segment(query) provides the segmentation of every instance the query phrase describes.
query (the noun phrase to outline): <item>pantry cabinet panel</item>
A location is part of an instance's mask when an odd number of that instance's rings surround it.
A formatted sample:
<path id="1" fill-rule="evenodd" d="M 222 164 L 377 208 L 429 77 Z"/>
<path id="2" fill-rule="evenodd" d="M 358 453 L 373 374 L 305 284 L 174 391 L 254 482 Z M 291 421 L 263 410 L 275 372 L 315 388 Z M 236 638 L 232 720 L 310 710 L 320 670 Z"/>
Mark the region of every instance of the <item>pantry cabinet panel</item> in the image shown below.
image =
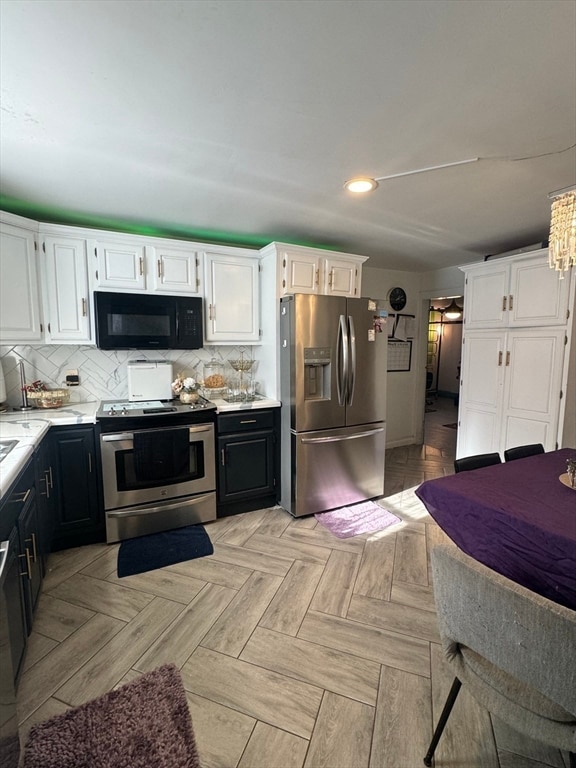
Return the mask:
<path id="1" fill-rule="evenodd" d="M 210 342 L 236 343 L 241 342 L 256 342 L 260 340 L 259 321 L 259 265 L 257 259 L 218 253 L 205 253 L 205 277 L 206 287 L 205 310 L 205 341 Z"/>
<path id="2" fill-rule="evenodd" d="M 44 258 L 44 273 L 46 285 L 47 307 L 47 341 L 61 343 L 86 343 L 91 341 L 90 316 L 90 299 L 88 279 L 86 240 L 69 238 L 46 237 L 43 244 Z"/>
<path id="3" fill-rule="evenodd" d="M 541 258 L 536 260 L 532 258 L 521 260 L 511 264 L 510 271 L 509 311 L 508 326 L 548 326 L 561 325 L 566 322 L 570 279 L 559 279 L 559 273 L 549 267 L 547 254 L 543 254 Z"/>
<path id="4" fill-rule="evenodd" d="M 558 421 L 565 332 L 561 330 L 528 330 L 510 332 L 507 339 L 505 387 L 503 399 L 504 427 L 506 431 L 503 443 L 505 449 L 517 445 L 515 433 L 522 432 L 530 436 L 528 443 L 542 442 L 547 450 L 553 450 L 556 442 L 546 436 L 553 431 L 546 426 L 555 426 Z M 508 434 L 508 426 L 514 430 L 512 434 Z"/>
<path id="5" fill-rule="evenodd" d="M 509 268 L 507 264 L 496 264 L 490 263 L 482 267 L 476 267 L 466 275 L 464 314 L 464 322 L 467 330 L 478 328 L 502 327 L 506 321 Z"/>
<path id="6" fill-rule="evenodd" d="M 97 257 L 97 288 L 113 288 L 125 290 L 137 289 L 142 290 L 146 288 L 145 269 L 145 258 L 144 245 L 139 243 L 99 241 L 95 245 Z"/>
<path id="7" fill-rule="evenodd" d="M 187 295 L 197 294 L 200 289 L 199 265 L 200 261 L 196 251 L 162 246 L 146 246 L 146 254 L 150 273 L 154 274 L 153 287 L 154 292 L 159 292 L 171 294 L 183 293 Z"/>
<path id="8" fill-rule="evenodd" d="M 33 232 L 16 226 L 2 223 L 0 229 L 0 343 L 42 342 L 43 331 L 41 321 L 41 306 L 39 288 L 37 258 L 35 247 L 35 236 Z"/>
<path id="9" fill-rule="evenodd" d="M 467 330 L 486 328 L 517 327 L 536 327 L 560 325 L 566 324 L 569 295 L 570 279 L 559 280 L 559 273 L 549 268 L 547 250 L 543 249 L 526 254 L 462 268 L 466 273 L 464 321 Z"/>

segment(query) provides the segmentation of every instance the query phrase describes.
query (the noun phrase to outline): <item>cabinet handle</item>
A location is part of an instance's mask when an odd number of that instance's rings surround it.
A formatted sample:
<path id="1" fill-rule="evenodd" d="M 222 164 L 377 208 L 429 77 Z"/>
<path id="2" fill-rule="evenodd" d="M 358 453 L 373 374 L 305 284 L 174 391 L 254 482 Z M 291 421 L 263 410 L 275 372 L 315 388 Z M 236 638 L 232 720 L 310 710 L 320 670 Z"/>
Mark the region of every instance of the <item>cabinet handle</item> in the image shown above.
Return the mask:
<path id="1" fill-rule="evenodd" d="M 503 352 L 501 351 L 499 351 L 498 356 L 498 366 L 502 366 L 503 358 Z"/>
<path id="2" fill-rule="evenodd" d="M 32 544 L 32 560 L 33 562 L 37 562 L 37 552 L 36 537 L 35 533 L 31 533 L 31 537 L 26 539 L 25 541 L 26 543 L 31 542 Z"/>
<path id="3" fill-rule="evenodd" d="M 329 288 L 332 289 L 333 287 L 333 269 L 331 269 L 329 275 Z"/>
<path id="4" fill-rule="evenodd" d="M 82 316 L 85 317 L 86 317 L 87 313 L 87 306 L 86 299 L 84 298 L 82 298 Z"/>
<path id="5" fill-rule="evenodd" d="M 507 351 L 506 354 L 506 366 L 509 366 L 510 364 L 510 351 Z"/>
<path id="6" fill-rule="evenodd" d="M 162 278 L 162 267 L 161 260 L 159 259 L 157 260 L 158 278 Z"/>
<path id="7" fill-rule="evenodd" d="M 47 472 L 47 473 L 49 476 L 49 484 L 51 489 L 53 489 L 53 482 L 52 467 L 50 466 Z"/>
<path id="8" fill-rule="evenodd" d="M 224 466 L 225 466 L 225 450 L 223 447 L 221 450 L 221 465 Z"/>
<path id="9" fill-rule="evenodd" d="M 508 304 L 509 306 L 509 310 L 512 311 L 513 307 L 513 295 L 509 295 L 509 300 Z"/>
<path id="10" fill-rule="evenodd" d="M 244 424 L 257 423 L 257 420 L 255 419 L 246 419 L 240 421 L 240 424 Z"/>
<path id="11" fill-rule="evenodd" d="M 92 471 L 92 459 L 91 452 L 88 452 L 88 456 L 89 472 L 91 475 Z"/>
<path id="12" fill-rule="evenodd" d="M 141 277 L 144 273 L 143 268 L 143 257 L 139 257 L 139 273 Z"/>
<path id="13" fill-rule="evenodd" d="M 315 274 L 316 280 L 316 286 L 320 285 L 319 284 L 319 269 L 316 270 L 316 276 Z"/>
<path id="14" fill-rule="evenodd" d="M 505 311 L 506 311 L 507 298 L 505 295 L 503 298 L 502 310 Z"/>
<path id="15" fill-rule="evenodd" d="M 15 494 L 10 500 L 10 501 L 15 502 L 20 502 L 24 504 L 27 500 L 31 492 L 31 488 L 29 488 L 26 492 L 19 494 Z"/>
<path id="16" fill-rule="evenodd" d="M 30 581 L 32 580 L 32 574 L 30 554 L 28 548 L 26 548 L 25 553 L 18 556 L 21 558 L 26 558 L 26 572 L 20 572 L 20 576 L 27 576 Z"/>

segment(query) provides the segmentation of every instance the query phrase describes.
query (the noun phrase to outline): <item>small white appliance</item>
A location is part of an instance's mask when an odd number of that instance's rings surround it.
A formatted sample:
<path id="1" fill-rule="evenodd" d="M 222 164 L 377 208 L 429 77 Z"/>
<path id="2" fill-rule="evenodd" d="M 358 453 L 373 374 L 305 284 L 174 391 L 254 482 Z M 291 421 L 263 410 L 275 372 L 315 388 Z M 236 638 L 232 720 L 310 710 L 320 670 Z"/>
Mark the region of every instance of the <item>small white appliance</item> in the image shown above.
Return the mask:
<path id="1" fill-rule="evenodd" d="M 138 401 L 169 400 L 173 398 L 171 385 L 173 378 L 173 368 L 171 362 L 163 360 L 130 360 L 127 365 L 128 377 L 128 401 L 133 402 Z"/>

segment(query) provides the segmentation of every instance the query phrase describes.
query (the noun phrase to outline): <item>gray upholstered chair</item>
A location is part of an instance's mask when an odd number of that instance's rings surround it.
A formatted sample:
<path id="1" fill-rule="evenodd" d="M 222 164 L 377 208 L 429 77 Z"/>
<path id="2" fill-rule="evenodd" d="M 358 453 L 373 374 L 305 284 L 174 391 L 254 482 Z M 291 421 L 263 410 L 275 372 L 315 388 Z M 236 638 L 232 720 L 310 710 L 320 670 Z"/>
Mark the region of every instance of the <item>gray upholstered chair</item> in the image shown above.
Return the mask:
<path id="1" fill-rule="evenodd" d="M 431 766 L 433 754 L 462 684 L 467 688 L 477 701 L 517 731 L 570 753 L 570 768 L 576 768 L 576 612 L 553 602 L 511 581 L 466 555 L 455 546 L 443 545 L 434 548 L 431 555 L 435 598 L 444 654 L 456 676 L 424 761 L 426 766 Z"/>

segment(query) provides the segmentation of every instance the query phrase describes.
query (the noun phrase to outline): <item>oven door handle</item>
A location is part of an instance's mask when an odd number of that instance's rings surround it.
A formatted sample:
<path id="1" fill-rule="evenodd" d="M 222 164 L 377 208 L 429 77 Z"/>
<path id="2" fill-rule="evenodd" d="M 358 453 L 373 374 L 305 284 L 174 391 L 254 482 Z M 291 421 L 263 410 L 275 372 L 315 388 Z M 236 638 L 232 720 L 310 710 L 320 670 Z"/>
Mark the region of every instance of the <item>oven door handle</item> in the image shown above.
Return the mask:
<path id="1" fill-rule="evenodd" d="M 134 433 L 117 433 L 113 434 L 107 434 L 101 435 L 101 441 L 106 442 L 134 441 Z M 194 433 L 195 434 L 205 432 L 210 432 L 214 429 L 212 424 L 202 424 L 204 425 L 180 427 L 183 428 L 187 428 L 190 434 Z M 170 429 L 178 428 L 177 426 Z"/>
<path id="2" fill-rule="evenodd" d="M 163 511 L 167 511 L 178 508 L 183 506 L 182 500 L 172 503 L 152 507 L 148 506 L 142 509 L 131 508 L 124 510 L 110 510 L 106 512 L 106 516 L 111 518 L 115 517 L 119 518 L 123 517 L 142 516 L 151 514 Z M 185 499 L 185 506 L 192 506 L 203 502 L 210 499 L 213 494 L 203 494 L 192 499 L 188 498 Z"/>

